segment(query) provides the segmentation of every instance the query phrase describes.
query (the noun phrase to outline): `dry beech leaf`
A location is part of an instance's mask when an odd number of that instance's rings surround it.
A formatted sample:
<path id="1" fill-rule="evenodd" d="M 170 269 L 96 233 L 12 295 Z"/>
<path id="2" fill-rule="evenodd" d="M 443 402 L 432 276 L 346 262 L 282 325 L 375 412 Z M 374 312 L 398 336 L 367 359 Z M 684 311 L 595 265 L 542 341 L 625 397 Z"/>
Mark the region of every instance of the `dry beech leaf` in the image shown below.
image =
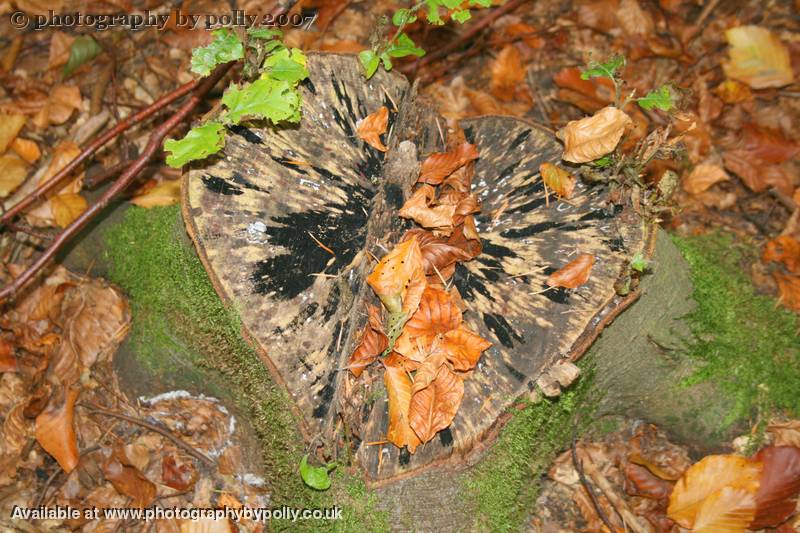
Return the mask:
<path id="1" fill-rule="evenodd" d="M 746 186 L 755 192 L 762 192 L 772 186 L 787 195 L 791 194 L 793 187 L 793 177 L 779 165 L 768 165 L 762 162 L 749 150 L 729 150 L 724 153 L 723 160 L 725 168 L 739 176 Z"/>
<path id="2" fill-rule="evenodd" d="M 769 423 L 766 429 L 766 433 L 771 437 L 771 442 L 776 446 L 794 446 L 800 448 L 800 420 L 789 420 L 787 421 L 773 421 Z"/>
<path id="3" fill-rule="evenodd" d="M 142 194 L 131 199 L 131 203 L 140 207 L 147 208 L 174 205 L 180 201 L 180 193 L 181 187 L 180 180 L 173 180 L 165 179 Z"/>
<path id="4" fill-rule="evenodd" d="M 446 230 L 451 229 L 453 225 L 453 218 L 456 206 L 452 205 L 440 205 L 433 207 L 429 207 L 435 196 L 435 190 L 432 186 L 425 184 L 421 184 L 414 192 L 398 212 L 398 215 L 403 218 L 412 219 L 424 228 Z"/>
<path id="5" fill-rule="evenodd" d="M 32 164 L 41 157 L 41 152 L 35 141 L 18 137 L 11 143 L 11 149 L 18 155 L 28 163 Z"/>
<path id="6" fill-rule="evenodd" d="M 626 483 L 626 491 L 631 495 L 657 500 L 668 498 L 672 490 L 673 485 L 669 482 L 659 478 L 654 475 L 646 468 L 637 464 L 629 462 L 625 464 L 624 472 L 626 479 L 631 483 Z"/>
<path id="7" fill-rule="evenodd" d="M 631 125 L 632 121 L 626 113 L 612 106 L 608 106 L 598 111 L 593 116 L 570 122 L 563 128 L 557 132 L 557 137 L 565 143 L 565 149 L 561 159 L 575 163 L 583 163 L 595 160 L 613 151 L 619 142 L 627 127 Z"/>
<path id="8" fill-rule="evenodd" d="M 0 198 L 5 198 L 14 191 L 17 187 L 23 183 L 27 175 L 27 167 L 26 162 L 15 154 L 9 153 L 4 155 L 0 156 Z"/>
<path id="9" fill-rule="evenodd" d="M 387 148 L 382 142 L 380 138 L 386 131 L 388 124 L 388 108 L 381 106 L 377 111 L 368 115 L 357 124 L 357 136 L 362 140 L 378 150 L 386 152 Z"/>
<path id="10" fill-rule="evenodd" d="M 373 305 L 369 305 L 368 310 L 369 314 L 368 323 L 364 328 L 361 335 L 361 339 L 358 345 L 351 355 L 348 364 L 349 369 L 355 377 L 359 377 L 363 371 L 365 367 L 374 362 L 381 353 L 388 348 L 389 342 L 388 338 L 384 332 L 380 316 L 380 308 Z"/>
<path id="11" fill-rule="evenodd" d="M 373 271 L 367 278 L 367 282 L 390 313 L 397 313 L 404 312 L 408 317 L 416 311 L 426 285 L 426 280 L 422 264 L 422 255 L 415 237 L 407 241 L 399 243 L 394 249 L 381 259 Z"/>
<path id="12" fill-rule="evenodd" d="M 655 32 L 655 27 L 652 17 L 640 7 L 638 0 L 621 0 L 618 8 L 616 14 L 620 27 L 627 36 L 633 36 L 640 35 L 649 36 Z"/>
<path id="13" fill-rule="evenodd" d="M 463 250 L 455 246 L 448 244 L 447 241 L 437 237 L 429 231 L 418 228 L 407 230 L 403 237 L 402 242 L 415 237 L 419 243 L 423 261 L 423 267 L 426 275 L 436 275 L 436 270 L 442 273 L 446 267 L 454 264 L 458 261 L 465 261 L 470 259 L 470 255 Z"/>
<path id="14" fill-rule="evenodd" d="M 800 241 L 789 235 L 781 235 L 770 241 L 766 244 L 762 254 L 762 261 L 767 262 L 773 261 L 783 263 L 789 271 L 796 273 L 800 273 Z"/>
<path id="15" fill-rule="evenodd" d="M 562 287 L 572 289 L 582 285 L 588 281 L 595 259 L 592 254 L 580 254 L 578 257 L 557 271 L 550 274 L 546 282 L 549 287 Z"/>
<path id="16" fill-rule="evenodd" d="M 178 464 L 173 453 L 162 458 L 162 481 L 168 486 L 179 491 L 183 491 L 188 489 L 193 486 L 196 480 L 197 474 L 191 463 L 184 463 Z"/>
<path id="17" fill-rule="evenodd" d="M 69 473 L 76 467 L 79 461 L 79 455 L 74 427 L 74 406 L 80 391 L 76 388 L 67 389 L 61 388 L 59 394 L 53 396 L 47 408 L 35 418 L 35 434 L 37 442 L 58 462 L 64 472 Z"/>
<path id="18" fill-rule="evenodd" d="M 113 451 L 103 464 L 103 473 L 106 479 L 111 482 L 114 487 L 120 494 L 124 494 L 132 499 L 131 504 L 134 507 L 143 508 L 147 507 L 154 501 L 157 490 L 156 486 L 145 477 L 137 468 L 123 463 L 128 461 L 126 457 L 119 458 L 119 452 Z"/>
<path id="19" fill-rule="evenodd" d="M 57 31 L 52 34 L 50 42 L 48 64 L 48 68 L 54 68 L 64 65 L 68 62 L 71 52 L 71 47 L 76 38 L 62 31 Z"/>
<path id="20" fill-rule="evenodd" d="M 762 467 L 760 462 L 734 455 L 709 455 L 687 469 L 675 485 L 670 498 L 667 516 L 683 527 L 691 529 L 695 525 L 695 521 L 706 500 L 726 487 L 742 490 L 753 498 L 758 488 Z M 755 500 L 753 499 L 753 516 L 755 509 Z M 711 516 L 711 508 L 705 516 Z M 742 530 L 750 523 L 748 519 Z"/>
<path id="21" fill-rule="evenodd" d="M 692 530 L 693 533 L 733 533 L 744 532 L 755 515 L 756 502 L 752 492 L 745 489 L 727 486 L 705 498 L 697 513 Z"/>
<path id="22" fill-rule="evenodd" d="M 7 339 L 0 338 L 0 373 L 7 372 L 16 372 L 18 367 L 17 359 L 14 354 L 14 347 Z"/>
<path id="23" fill-rule="evenodd" d="M 88 207 L 88 203 L 80 194 L 67 194 L 56 195 L 50 199 L 54 220 L 57 226 L 64 228 L 68 226 L 84 212 Z"/>
<path id="24" fill-rule="evenodd" d="M 779 301 L 785 306 L 796 311 L 800 311 L 800 276 L 794 275 L 788 275 L 778 272 L 772 273 L 777 285 L 779 294 Z"/>
<path id="25" fill-rule="evenodd" d="M 45 104 L 33 119 L 33 123 L 37 128 L 42 129 L 52 124 L 57 125 L 68 121 L 74 111 L 82 109 L 82 102 L 80 90 L 77 86 L 71 85 L 58 85 L 51 91 Z"/>
<path id="26" fill-rule="evenodd" d="M 423 361 L 431 350 L 432 344 L 436 337 L 458 327 L 461 323 L 462 318 L 461 311 L 453 303 L 448 292 L 436 288 L 426 287 L 416 311 L 407 321 L 401 334 L 395 343 L 394 350 L 406 357 L 419 362 Z"/>
<path id="27" fill-rule="evenodd" d="M 725 33 L 726 38 L 731 48 L 729 50 L 730 61 L 723 63 L 723 69 L 727 77 L 744 82 L 754 89 L 761 89 L 773 87 L 781 87 L 792 83 L 794 77 L 788 50 L 780 40 L 766 28 L 750 25 L 728 29 Z"/>
<path id="28" fill-rule="evenodd" d="M 10 114 L 0 113 L 0 154 L 5 152 L 17 136 L 27 120 L 25 116 L 21 114 Z"/>
<path id="29" fill-rule="evenodd" d="M 439 153 L 434 153 L 426 158 L 421 167 L 420 176 L 417 182 L 435 185 L 440 184 L 444 179 L 466 163 L 479 157 L 478 151 L 475 145 L 465 142 L 447 152 Z"/>
<path id="30" fill-rule="evenodd" d="M 523 65 L 519 51 L 512 43 L 505 46 L 491 63 L 491 91 L 494 96 L 502 100 L 509 101 L 514 99 L 518 88 L 525 78 L 525 69 Z"/>
<path id="31" fill-rule="evenodd" d="M 705 191 L 715 184 L 724 181 L 731 179 L 721 166 L 711 163 L 702 163 L 694 167 L 692 171 L 683 181 L 682 186 L 689 194 L 698 194 Z"/>
<path id="32" fill-rule="evenodd" d="M 446 362 L 446 355 L 443 351 L 438 350 L 428 356 L 418 367 L 413 377 L 412 384 L 412 395 L 430 385 L 436 377 L 440 368 Z"/>
<path id="33" fill-rule="evenodd" d="M 757 530 L 767 527 L 774 527 L 780 524 L 793 514 L 797 506 L 797 497 L 800 492 L 800 449 L 793 446 L 769 446 L 760 450 L 752 459 L 762 462 L 763 466 L 759 487 L 755 497 L 757 511 L 754 519 L 749 525 L 749 529 Z"/>
<path id="34" fill-rule="evenodd" d="M 442 343 L 441 350 L 446 354 L 447 358 L 453 366 L 455 370 L 462 371 L 467 371 L 473 369 L 476 365 L 482 353 L 492 345 L 492 343 L 481 337 L 462 324 L 458 328 L 447 332 Z"/>
<path id="35" fill-rule="evenodd" d="M 387 366 L 384 375 L 384 383 L 387 391 L 389 424 L 386 437 L 388 441 L 400 448 L 407 446 L 410 452 L 414 453 L 420 441 L 416 434 L 409 424 L 409 413 L 411 401 L 412 380 L 404 369 L 393 366 Z"/>
<path id="36" fill-rule="evenodd" d="M 426 387 L 414 393 L 411 399 L 409 418 L 411 427 L 422 443 L 430 441 L 438 432 L 450 426 L 457 412 L 463 398 L 464 390 L 463 381 L 445 365 L 441 365 L 435 379 Z"/>
<path id="37" fill-rule="evenodd" d="M 547 162 L 540 165 L 540 170 L 541 176 L 545 185 L 556 193 L 559 197 L 570 198 L 574 189 L 576 182 L 576 178 L 571 174 L 565 170 L 551 163 Z"/>

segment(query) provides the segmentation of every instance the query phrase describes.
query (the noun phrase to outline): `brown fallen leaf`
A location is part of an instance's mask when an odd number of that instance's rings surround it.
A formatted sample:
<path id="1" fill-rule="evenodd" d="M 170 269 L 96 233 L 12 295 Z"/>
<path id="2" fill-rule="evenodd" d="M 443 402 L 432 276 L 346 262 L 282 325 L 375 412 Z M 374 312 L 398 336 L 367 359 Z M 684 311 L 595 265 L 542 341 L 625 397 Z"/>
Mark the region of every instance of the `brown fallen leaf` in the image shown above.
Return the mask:
<path id="1" fill-rule="evenodd" d="M 16 372 L 18 368 L 17 358 L 14 354 L 14 347 L 12 343 L 4 338 L 0 338 L 0 373 L 7 372 Z"/>
<path id="2" fill-rule="evenodd" d="M 624 112 L 611 105 L 602 109 L 590 117 L 570 122 L 563 128 L 557 132 L 558 138 L 564 141 L 565 148 L 561 158 L 567 161 L 577 163 L 583 163 L 595 160 L 613 151 L 616 147 L 625 131 L 632 123 L 630 117 Z"/>
<path id="3" fill-rule="evenodd" d="M 705 191 L 715 184 L 724 181 L 728 181 L 730 178 L 723 168 L 717 164 L 709 163 L 702 163 L 694 167 L 689 175 L 683 180 L 682 185 L 685 191 L 691 194 L 698 194 Z"/>
<path id="4" fill-rule="evenodd" d="M 37 128 L 42 129 L 52 124 L 55 125 L 62 124 L 68 120 L 74 111 L 82 109 L 82 99 L 80 90 L 77 86 L 61 84 L 55 87 L 49 95 L 46 102 L 42 108 L 33 119 L 33 123 Z"/>
<path id="5" fill-rule="evenodd" d="M 580 254 L 577 258 L 555 272 L 551 273 L 546 281 L 547 285 L 551 287 L 561 287 L 573 289 L 582 285 L 588 281 L 593 266 L 596 258 L 591 254 Z"/>
<path id="6" fill-rule="evenodd" d="M 0 113 L 0 154 L 5 152 L 17 136 L 27 120 L 25 116 L 21 114 L 12 114 Z"/>
<path id="7" fill-rule="evenodd" d="M 407 230 L 400 241 L 408 241 L 411 237 L 415 237 L 419 243 L 423 261 L 423 266 L 426 276 L 436 275 L 436 269 L 441 273 L 448 267 L 454 264 L 458 261 L 465 261 L 470 259 L 470 255 L 463 250 L 455 246 L 449 244 L 443 239 L 437 237 L 429 231 L 418 228 Z"/>
<path id="8" fill-rule="evenodd" d="M 65 389 L 61 387 L 57 393 L 53 395 L 46 409 L 35 418 L 35 434 L 37 442 L 58 462 L 64 472 L 69 473 L 76 467 L 79 461 L 79 455 L 74 427 L 74 405 L 81 389 L 75 388 Z"/>
<path id="9" fill-rule="evenodd" d="M 785 421 L 770 421 L 766 428 L 766 432 L 769 436 L 773 445 L 778 446 L 792 446 L 800 448 L 800 420 L 789 420 Z"/>
<path id="10" fill-rule="evenodd" d="M 795 512 L 797 505 L 797 497 L 800 492 L 800 449 L 793 446 L 768 446 L 758 451 L 753 459 L 762 463 L 763 467 L 758 490 L 755 495 L 757 513 L 755 517 L 748 527 L 754 531 L 768 527 L 775 527 L 782 523 Z"/>
<path id="11" fill-rule="evenodd" d="M 398 212 L 398 216 L 405 218 L 412 219 L 424 228 L 433 229 L 449 232 L 452 228 L 454 222 L 453 219 L 456 207 L 455 205 L 438 205 L 431 207 L 435 194 L 435 190 L 432 186 L 425 184 L 421 184 L 414 192 Z"/>
<path id="12" fill-rule="evenodd" d="M 621 28 L 626 35 L 630 37 L 643 35 L 648 36 L 655 33 L 655 26 L 652 17 L 640 7 L 638 0 L 620 0 L 619 8 L 615 12 Z"/>
<path id="13" fill-rule="evenodd" d="M 800 241 L 789 235 L 781 235 L 767 242 L 762 253 L 762 261 L 769 262 L 773 261 L 783 263 L 790 272 L 795 273 L 800 273 Z"/>
<path id="14" fill-rule="evenodd" d="M 127 458 L 121 450 L 108 450 L 106 459 L 102 466 L 103 474 L 107 480 L 111 482 L 114 487 L 120 494 L 124 494 L 132 499 L 131 503 L 132 507 L 143 508 L 148 507 L 155 499 L 157 490 L 156 486 L 150 481 L 136 468 L 128 464 Z"/>
<path id="15" fill-rule="evenodd" d="M 542 179 L 547 188 L 554 191 L 559 197 L 570 198 L 574 189 L 576 182 L 576 178 L 571 174 L 565 170 L 549 162 L 541 163 L 539 168 Z"/>
<path id="16" fill-rule="evenodd" d="M 744 533 L 755 515 L 756 507 L 755 497 L 752 492 L 744 488 L 725 486 L 720 490 L 711 494 L 703 500 L 695 517 L 692 532 L 701 533 Z"/>
<path id="17" fill-rule="evenodd" d="M 170 454 L 162 459 L 162 481 L 168 486 L 179 491 L 183 491 L 188 489 L 193 486 L 197 478 L 197 472 L 190 463 L 181 461 L 179 465 L 174 454 Z"/>
<path id="18" fill-rule="evenodd" d="M 625 476 L 629 483 L 626 483 L 626 491 L 631 495 L 657 500 L 668 498 L 673 488 L 673 484 L 657 477 L 651 473 L 648 469 L 640 465 L 629 462 L 625 464 L 624 472 Z"/>
<path id="19" fill-rule="evenodd" d="M 360 342 L 349 358 L 348 366 L 350 370 L 355 377 L 359 377 L 363 371 L 365 367 L 369 365 L 376 360 L 378 356 L 388 348 L 389 342 L 388 338 L 384 332 L 380 316 L 380 308 L 370 304 L 368 307 L 369 316 L 367 325 L 363 329 Z"/>
<path id="20" fill-rule="evenodd" d="M 364 141 L 373 147 L 383 152 L 387 152 L 387 148 L 382 142 L 380 136 L 385 133 L 388 125 L 388 108 L 381 106 L 377 111 L 368 115 L 357 124 L 357 136 Z"/>
<path id="21" fill-rule="evenodd" d="M 68 226 L 88 208 L 88 204 L 85 198 L 79 194 L 73 194 L 67 193 L 54 196 L 49 200 L 52 206 L 53 218 L 56 225 L 63 228 Z"/>
<path id="22" fill-rule="evenodd" d="M 706 507 L 702 517 L 704 526 L 719 520 L 719 514 L 726 511 L 720 507 L 722 501 L 728 505 L 728 509 L 739 509 L 738 505 L 731 507 L 732 500 L 741 500 L 743 504 L 743 514 L 740 520 L 747 519 L 738 531 L 744 531 L 755 515 L 755 494 L 758 489 L 762 466 L 761 462 L 734 455 L 709 455 L 687 469 L 677 482 L 671 494 L 667 513 L 668 517 L 683 527 L 690 529 L 695 526 L 701 511 Z"/>
<path id="23" fill-rule="evenodd" d="M 437 337 L 459 327 L 462 319 L 461 311 L 452 301 L 447 291 L 429 286 L 425 288 L 417 310 L 407 321 L 400 336 L 396 340 L 394 350 L 406 357 L 421 362 L 431 350 L 432 343 Z"/>
<path id="24" fill-rule="evenodd" d="M 68 62 L 71 52 L 72 45 L 75 40 L 75 37 L 63 31 L 56 31 L 52 33 L 50 41 L 48 67 L 50 69 L 64 65 Z"/>
<path id="25" fill-rule="evenodd" d="M 777 284 L 779 295 L 779 301 L 786 307 L 800 312 L 800 276 L 784 274 L 780 272 L 776 272 L 772 274 Z"/>
<path id="26" fill-rule="evenodd" d="M 18 187 L 23 183 L 27 175 L 27 166 L 23 160 L 15 154 L 11 153 L 0 156 L 0 198 L 4 198 L 11 194 Z"/>
<path id="27" fill-rule="evenodd" d="M 492 95 L 501 100 L 508 101 L 514 100 L 518 89 L 522 83 L 525 77 L 525 69 L 523 65 L 519 51 L 512 43 L 504 47 L 490 65 L 491 75 L 491 81 L 490 88 Z"/>
<path id="28" fill-rule="evenodd" d="M 400 243 L 377 264 L 373 271 L 367 278 L 367 282 L 390 313 L 405 313 L 409 317 L 416 311 L 426 285 L 426 280 L 422 264 L 422 255 L 415 237 Z"/>
<path id="29" fill-rule="evenodd" d="M 721 83 L 714 90 L 721 100 L 727 104 L 733 104 L 751 100 L 753 96 L 748 85 L 742 83 L 735 80 L 727 79 Z"/>
<path id="30" fill-rule="evenodd" d="M 419 438 L 409 424 L 409 417 L 412 382 L 407 372 L 402 368 L 388 365 L 384 374 L 384 382 L 388 397 L 388 414 L 389 422 L 386 439 L 399 448 L 407 446 L 410 452 L 414 453 L 420 442 Z"/>
<path id="31" fill-rule="evenodd" d="M 794 79 L 792 67 L 788 50 L 780 40 L 766 28 L 751 25 L 737 27 L 726 30 L 725 35 L 730 46 L 729 53 L 730 60 L 723 63 L 723 69 L 727 77 L 744 82 L 754 89 L 761 89 L 773 87 L 781 87 L 792 83 Z"/>
<path id="32" fill-rule="evenodd" d="M 10 146 L 12 150 L 29 164 L 33 163 L 41 157 L 41 152 L 36 142 L 28 139 L 16 137 Z"/>
<path id="33" fill-rule="evenodd" d="M 469 162 L 479 157 L 478 151 L 475 145 L 465 142 L 447 152 L 441 153 L 435 153 L 428 156 L 421 166 L 420 176 L 418 180 L 419 183 L 427 183 L 433 185 L 438 185 L 448 176 L 460 167 Z"/>
<path id="34" fill-rule="evenodd" d="M 476 365 L 482 353 L 492 345 L 492 343 L 481 337 L 462 323 L 458 328 L 445 333 L 443 341 L 440 349 L 446 354 L 447 359 L 453 366 L 454 370 L 465 372 L 473 369 Z"/>
<path id="35" fill-rule="evenodd" d="M 177 204 L 180 200 L 180 195 L 181 187 L 180 180 L 174 180 L 166 179 L 161 181 L 156 185 L 140 195 L 136 196 L 131 199 L 131 203 L 140 207 L 146 208 L 166 206 Z"/>
<path id="36" fill-rule="evenodd" d="M 724 153 L 723 160 L 725 168 L 737 175 L 748 188 L 755 192 L 762 192 L 772 186 L 787 195 L 793 192 L 793 177 L 780 165 L 769 165 L 759 160 L 749 150 L 729 150 Z"/>
<path id="37" fill-rule="evenodd" d="M 411 427 L 422 443 L 432 440 L 438 432 L 450 426 L 457 412 L 463 398 L 464 390 L 463 381 L 445 365 L 441 365 L 435 379 L 426 387 L 413 393 L 410 405 L 409 418 Z"/>

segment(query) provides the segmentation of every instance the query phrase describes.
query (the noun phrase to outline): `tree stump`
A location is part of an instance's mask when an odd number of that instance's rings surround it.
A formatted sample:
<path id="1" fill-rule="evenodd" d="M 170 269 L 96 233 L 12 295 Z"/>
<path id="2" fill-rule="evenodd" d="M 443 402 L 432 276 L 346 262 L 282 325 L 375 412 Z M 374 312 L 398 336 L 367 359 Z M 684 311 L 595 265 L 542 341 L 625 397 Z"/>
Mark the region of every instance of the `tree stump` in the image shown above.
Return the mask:
<path id="1" fill-rule="evenodd" d="M 370 255 L 381 257 L 410 225 L 396 215 L 418 175 L 420 162 L 431 152 L 442 151 L 444 124 L 402 76 L 381 72 L 366 81 L 354 56 L 314 53 L 308 57 L 309 78 L 303 85 L 303 118 L 298 127 L 274 128 L 255 123 L 231 128 L 223 154 L 190 169 L 184 182 L 183 208 L 187 227 L 218 293 L 239 312 L 247 334 L 263 354 L 262 359 L 293 400 L 307 439 L 332 436 L 342 422 L 347 435 L 356 438 L 356 457 L 371 485 L 384 485 L 445 464 L 460 464 L 493 441 L 510 405 L 539 386 L 557 387 L 551 371 L 558 363 L 579 359 L 605 325 L 633 300 L 616 295 L 615 284 L 628 270 L 631 256 L 647 250 L 648 228 L 633 211 L 607 202 L 604 187 L 579 184 L 568 202 L 548 196 L 539 175 L 539 164 L 560 160 L 561 147 L 551 134 L 523 120 L 507 117 L 483 117 L 462 122 L 466 138 L 479 148 L 473 188 L 483 206 L 475 221 L 483 241 L 483 254 L 458 268 L 453 280 L 466 304 L 465 324 L 493 343 L 465 385 L 464 401 L 452 425 L 412 455 L 389 444 L 371 445 L 385 440 L 388 413 L 382 381 L 367 372 L 357 381 L 344 369 L 366 319 L 365 303 L 374 297 L 364 280 L 373 267 Z M 547 289 L 546 277 L 573 259 L 577 253 L 592 253 L 596 259 L 589 282 L 575 290 Z M 388 152 L 384 154 L 356 138 L 356 123 L 383 105 L 389 108 Z"/>

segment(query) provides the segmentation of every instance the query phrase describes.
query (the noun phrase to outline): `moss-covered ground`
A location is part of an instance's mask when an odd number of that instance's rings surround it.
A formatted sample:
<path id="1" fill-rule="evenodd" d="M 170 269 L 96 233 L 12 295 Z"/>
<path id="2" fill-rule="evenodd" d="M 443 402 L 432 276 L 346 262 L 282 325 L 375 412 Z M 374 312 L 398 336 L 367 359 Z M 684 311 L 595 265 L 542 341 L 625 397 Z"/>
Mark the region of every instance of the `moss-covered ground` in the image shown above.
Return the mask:
<path id="1" fill-rule="evenodd" d="M 290 530 L 386 531 L 385 516 L 376 510 L 373 496 L 368 493 L 360 480 L 341 471 L 334 474 L 334 488 L 326 492 L 318 492 L 306 487 L 298 474 L 298 465 L 306 449 L 285 391 L 276 385 L 253 349 L 242 337 L 240 319 L 219 299 L 191 245 L 183 237 L 183 227 L 178 206 L 145 210 L 134 206 L 127 211 L 122 222 L 109 228 L 105 236 L 111 279 L 125 290 L 130 298 L 134 316 L 129 348 L 141 365 L 156 379 L 177 372 L 180 379 L 163 381 L 181 383 L 199 367 L 208 373 L 200 377 L 207 390 L 225 392 L 247 416 L 258 438 L 265 477 L 275 506 L 288 505 L 294 507 L 327 507 L 335 504 L 343 508 L 344 520 L 324 523 L 285 524 Z M 273 523 L 273 529 L 282 529 L 281 524 Z"/>
<path id="2" fill-rule="evenodd" d="M 696 363 L 698 370 L 686 381 L 686 385 L 707 381 L 713 382 L 730 398 L 731 410 L 724 423 L 730 424 L 739 419 L 751 420 L 753 424 L 764 421 L 775 414 L 800 415 L 800 325 L 795 314 L 779 306 L 774 298 L 756 293 L 746 272 L 747 265 L 754 260 L 755 248 L 727 234 L 713 233 L 708 235 L 686 238 L 674 237 L 674 241 L 692 268 L 693 296 L 698 308 L 686 319 L 695 338 L 689 343 L 686 355 Z"/>

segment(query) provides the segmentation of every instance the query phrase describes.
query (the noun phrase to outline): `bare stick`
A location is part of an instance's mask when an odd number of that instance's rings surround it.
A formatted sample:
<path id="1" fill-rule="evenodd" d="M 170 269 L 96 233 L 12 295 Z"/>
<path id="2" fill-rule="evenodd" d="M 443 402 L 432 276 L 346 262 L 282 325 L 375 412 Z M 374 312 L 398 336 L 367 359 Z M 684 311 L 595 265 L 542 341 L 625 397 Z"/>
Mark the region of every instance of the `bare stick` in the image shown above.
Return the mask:
<path id="1" fill-rule="evenodd" d="M 598 515 L 607 528 L 613 533 L 617 530 L 612 524 L 610 520 L 602 508 L 592 487 L 585 475 L 582 463 L 577 457 L 576 444 L 577 437 L 573 435 L 571 451 L 573 465 L 577 472 L 581 483 L 589 496 Z"/>

